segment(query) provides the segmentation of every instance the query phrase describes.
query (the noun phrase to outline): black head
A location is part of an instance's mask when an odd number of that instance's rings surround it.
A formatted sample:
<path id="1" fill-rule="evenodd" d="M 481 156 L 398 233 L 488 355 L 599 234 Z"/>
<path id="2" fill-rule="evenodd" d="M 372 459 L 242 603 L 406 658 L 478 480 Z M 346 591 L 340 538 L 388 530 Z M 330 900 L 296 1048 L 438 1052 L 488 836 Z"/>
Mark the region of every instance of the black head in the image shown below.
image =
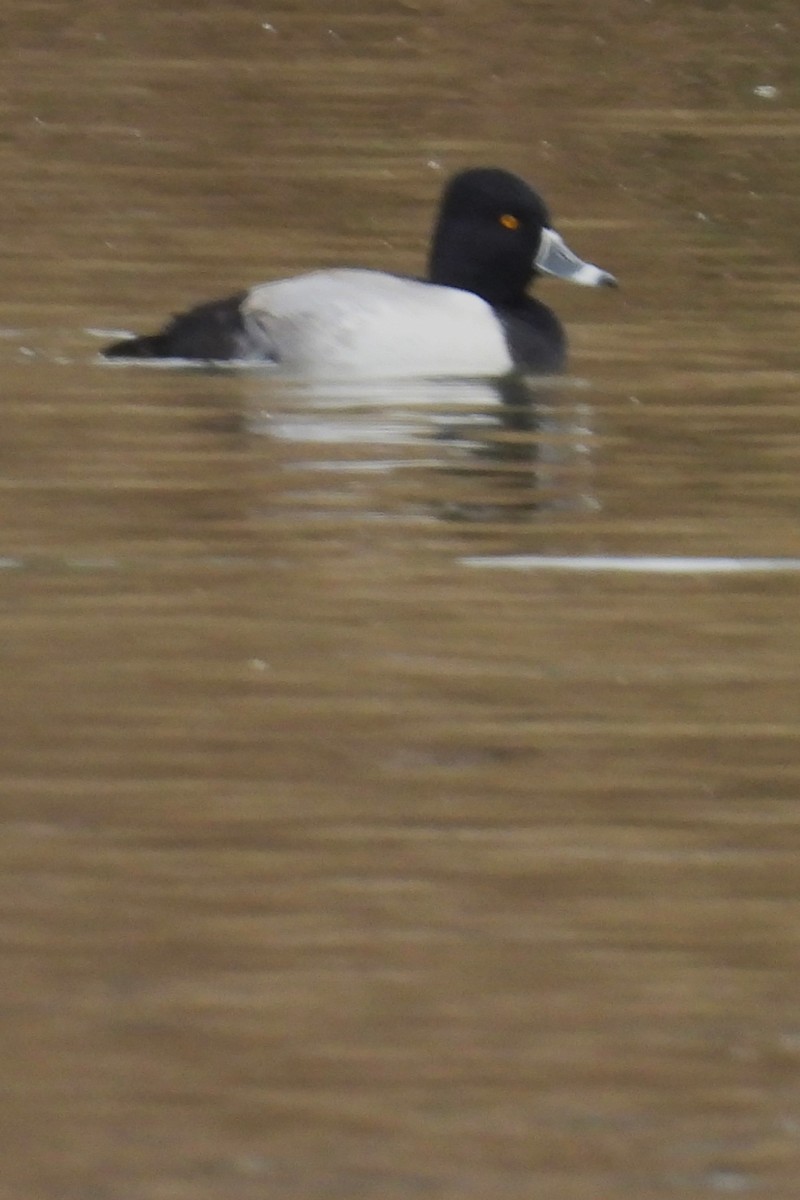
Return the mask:
<path id="1" fill-rule="evenodd" d="M 513 306 L 523 302 L 525 291 L 535 273 L 535 260 L 543 229 L 551 225 L 548 211 L 540 196 L 520 178 L 502 169 L 479 168 L 465 171 L 453 177 L 445 187 L 429 255 L 429 279 L 434 283 L 475 292 L 492 305 Z"/>

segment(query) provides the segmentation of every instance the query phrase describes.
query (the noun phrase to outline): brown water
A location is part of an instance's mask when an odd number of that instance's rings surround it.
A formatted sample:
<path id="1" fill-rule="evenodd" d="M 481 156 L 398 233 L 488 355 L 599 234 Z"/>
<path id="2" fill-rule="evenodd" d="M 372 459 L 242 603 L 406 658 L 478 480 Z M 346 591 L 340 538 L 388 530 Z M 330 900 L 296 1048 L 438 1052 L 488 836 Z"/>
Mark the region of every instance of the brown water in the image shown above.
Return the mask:
<path id="1" fill-rule="evenodd" d="M 252 1200 L 273 1197 L 601 1200 L 613 1197 L 795 1196 L 800 1154 L 800 815 L 798 574 L 718 574 L 540 569 L 542 556 L 706 556 L 714 560 L 799 555 L 797 20 L 796 3 L 394 3 L 64 4 L 27 2 L 7 11 L 4 44 L 2 398 L 0 586 L 5 702 L 2 735 L 3 1197 L 25 1200 Z M 619 295 L 543 286 L 572 334 L 572 377 L 537 400 L 530 429 L 499 421 L 497 396 L 480 384 L 310 392 L 257 374 L 100 366 L 92 328 L 145 328 L 172 308 L 315 265 L 351 263 L 418 271 L 441 179 L 468 164 L 506 165 L 540 185 L 574 247 L 621 277 Z"/>

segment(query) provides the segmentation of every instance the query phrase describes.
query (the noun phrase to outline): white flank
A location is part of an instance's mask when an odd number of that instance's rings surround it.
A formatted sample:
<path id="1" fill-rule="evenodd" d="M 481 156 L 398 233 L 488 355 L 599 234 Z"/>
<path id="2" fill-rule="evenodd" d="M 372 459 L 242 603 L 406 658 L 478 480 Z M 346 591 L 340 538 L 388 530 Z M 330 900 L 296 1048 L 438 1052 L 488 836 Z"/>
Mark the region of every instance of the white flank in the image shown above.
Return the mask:
<path id="1" fill-rule="evenodd" d="M 513 366 L 503 332 L 491 308 L 473 293 L 374 271 L 336 268 L 260 285 L 251 290 L 242 307 L 249 332 L 269 350 L 274 349 L 283 368 L 312 377 L 359 376 L 363 378 L 458 375 L 503 375 Z"/>

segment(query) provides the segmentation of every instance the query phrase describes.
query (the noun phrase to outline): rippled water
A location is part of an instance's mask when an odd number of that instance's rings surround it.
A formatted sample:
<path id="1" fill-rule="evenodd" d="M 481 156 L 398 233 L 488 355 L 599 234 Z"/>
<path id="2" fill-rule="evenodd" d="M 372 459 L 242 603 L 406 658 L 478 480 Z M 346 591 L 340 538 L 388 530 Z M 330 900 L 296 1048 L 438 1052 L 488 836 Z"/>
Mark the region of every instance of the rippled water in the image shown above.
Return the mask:
<path id="1" fill-rule="evenodd" d="M 798 638 L 797 86 L 793 4 L 513 4 L 255 4 L 225 6 L 21 4 L 8 15 L 4 50 L 2 397 L 0 588 L 6 703 L 2 736 L 4 1179 L 9 1198 L 225 1200 L 254 1197 L 536 1197 L 795 1195 L 797 1170 Z M 488 162 L 518 171 L 542 188 L 571 244 L 621 278 L 617 295 L 541 285 L 571 332 L 570 377 L 509 391 L 479 380 L 311 389 L 262 371 L 113 367 L 96 360 L 103 329 L 142 329 L 185 304 L 316 265 L 351 264 L 419 271 L 440 182 L 454 169 Z"/>

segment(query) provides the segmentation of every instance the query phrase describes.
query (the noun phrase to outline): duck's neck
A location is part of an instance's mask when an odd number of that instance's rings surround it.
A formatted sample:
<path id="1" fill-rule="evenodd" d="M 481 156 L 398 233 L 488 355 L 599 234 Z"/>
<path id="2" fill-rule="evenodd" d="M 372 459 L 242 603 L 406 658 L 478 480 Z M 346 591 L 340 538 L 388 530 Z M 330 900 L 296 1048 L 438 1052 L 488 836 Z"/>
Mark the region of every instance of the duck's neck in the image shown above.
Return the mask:
<path id="1" fill-rule="evenodd" d="M 506 253 L 501 245 L 486 237 L 483 231 L 473 230 L 468 223 L 456 225 L 450 221 L 444 229 L 441 221 L 434 232 L 428 259 L 428 278 L 432 283 L 473 292 L 494 307 L 515 308 L 525 303 L 527 288 L 534 273 L 524 259 L 513 253 Z"/>

